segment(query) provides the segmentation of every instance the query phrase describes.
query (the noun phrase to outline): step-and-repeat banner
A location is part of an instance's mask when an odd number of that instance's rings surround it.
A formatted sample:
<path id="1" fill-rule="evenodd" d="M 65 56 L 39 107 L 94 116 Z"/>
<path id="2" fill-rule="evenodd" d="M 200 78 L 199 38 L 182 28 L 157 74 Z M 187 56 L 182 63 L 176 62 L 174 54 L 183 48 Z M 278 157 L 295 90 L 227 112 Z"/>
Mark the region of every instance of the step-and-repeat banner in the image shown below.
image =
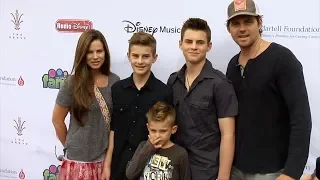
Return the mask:
<path id="1" fill-rule="evenodd" d="M 0 142 L 0 179 L 39 179 L 52 180 L 56 179 L 61 163 L 56 157 L 62 154 L 62 146 L 57 139 L 51 122 L 52 112 L 58 90 L 71 70 L 77 41 L 81 33 L 88 29 L 98 29 L 105 35 L 111 51 L 112 63 L 112 70 L 122 78 L 129 76 L 132 71 L 126 55 L 128 46 L 128 40 L 133 32 L 146 31 L 153 34 L 157 40 L 159 57 L 153 68 L 154 74 L 165 83 L 171 72 L 178 70 L 184 64 L 184 58 L 178 46 L 181 27 L 184 21 L 191 17 L 199 17 L 207 20 L 212 30 L 213 49 L 208 53 L 208 58 L 214 65 L 218 69 L 225 73 L 228 62 L 239 50 L 238 46 L 234 43 L 226 29 L 227 7 L 231 0 L 218 1 L 206 0 L 177 0 L 139 1 L 119 0 L 115 1 L 93 0 L 89 1 L 79 0 L 61 0 L 51 1 L 29 0 L 0 0 Z M 320 80 L 320 7 L 319 0 L 307 0 L 294 2 L 290 0 L 255 0 L 263 14 L 263 39 L 279 43 L 291 49 L 303 65 L 312 113 L 313 124 L 309 159 L 304 173 L 309 173 L 314 170 L 316 157 L 320 156 Z"/>

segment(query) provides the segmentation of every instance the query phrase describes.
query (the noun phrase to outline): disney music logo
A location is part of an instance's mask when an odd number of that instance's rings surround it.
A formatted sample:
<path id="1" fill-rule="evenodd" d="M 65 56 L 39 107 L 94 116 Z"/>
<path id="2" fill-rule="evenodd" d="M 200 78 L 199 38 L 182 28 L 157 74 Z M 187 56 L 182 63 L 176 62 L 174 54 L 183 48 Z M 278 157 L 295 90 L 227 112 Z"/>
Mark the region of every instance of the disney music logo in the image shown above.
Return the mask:
<path id="1" fill-rule="evenodd" d="M 122 21 L 122 22 L 126 23 L 126 27 L 125 25 L 124 29 L 127 33 L 142 32 L 150 33 L 152 35 L 156 33 L 157 31 L 158 33 L 158 29 L 157 27 L 147 26 L 143 26 L 142 27 L 141 22 L 138 22 L 134 23 L 130 21 L 126 20 Z"/>

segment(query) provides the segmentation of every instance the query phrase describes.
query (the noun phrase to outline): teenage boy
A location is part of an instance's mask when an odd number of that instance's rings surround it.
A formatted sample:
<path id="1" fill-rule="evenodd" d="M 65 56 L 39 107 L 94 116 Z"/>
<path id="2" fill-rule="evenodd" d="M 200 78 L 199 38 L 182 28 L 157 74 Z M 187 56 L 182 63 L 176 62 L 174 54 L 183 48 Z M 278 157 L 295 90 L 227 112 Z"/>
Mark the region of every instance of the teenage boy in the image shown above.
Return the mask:
<path id="1" fill-rule="evenodd" d="M 194 180 L 215 180 L 213 179 L 224 180 L 229 179 L 233 159 L 235 138 L 234 133 L 234 117 L 238 112 L 238 105 L 235 93 L 231 83 L 223 73 L 213 68 L 211 62 L 206 57 L 207 52 L 211 49 L 212 45 L 210 28 L 205 20 L 197 18 L 190 18 L 184 24 L 181 31 L 181 39 L 179 43 L 186 61 L 185 65 L 177 72 L 170 75 L 168 85 L 172 88 L 175 108 L 177 112 L 177 124 L 179 129 L 174 136 L 174 142 L 187 149 L 189 156 L 192 178 Z"/>
<path id="2" fill-rule="evenodd" d="M 129 41 L 128 58 L 131 64 L 133 71 L 131 76 L 114 84 L 111 89 L 114 110 L 112 115 L 110 139 L 109 146 L 112 150 L 105 160 L 104 167 L 104 172 L 110 172 L 110 165 L 111 167 L 111 174 L 112 180 L 122 180 L 126 179 L 125 174 L 127 164 L 131 159 L 140 142 L 148 139 L 148 131 L 145 125 L 147 124 L 146 114 L 153 105 L 159 101 L 163 101 L 172 104 L 172 94 L 169 88 L 165 84 L 155 77 L 151 70 L 152 65 L 156 62 L 157 58 L 156 49 L 156 39 L 150 34 L 142 32 L 134 33 Z"/>

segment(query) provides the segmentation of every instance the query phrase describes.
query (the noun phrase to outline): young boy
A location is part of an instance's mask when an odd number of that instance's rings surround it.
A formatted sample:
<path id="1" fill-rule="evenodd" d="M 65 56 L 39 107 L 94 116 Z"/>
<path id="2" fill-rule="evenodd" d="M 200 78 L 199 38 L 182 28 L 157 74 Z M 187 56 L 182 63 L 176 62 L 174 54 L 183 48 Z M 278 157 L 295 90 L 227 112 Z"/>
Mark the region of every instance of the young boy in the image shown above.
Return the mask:
<path id="1" fill-rule="evenodd" d="M 128 164 L 126 171 L 126 175 L 128 179 L 133 180 L 147 180 L 151 179 L 176 180 L 191 180 L 191 177 L 188 160 L 188 155 L 185 149 L 178 145 L 173 143 L 170 139 L 171 135 L 177 131 L 177 127 L 175 124 L 175 118 L 176 114 L 173 107 L 163 102 L 157 102 L 149 111 L 146 116 L 148 121 L 147 127 L 149 132 L 149 139 L 140 143 L 132 159 Z"/>
<path id="2" fill-rule="evenodd" d="M 156 49 L 156 40 L 152 35 L 142 32 L 134 33 L 129 42 L 129 49 L 127 55 L 133 70 L 132 76 L 117 82 L 112 86 L 111 90 L 113 105 L 113 111 L 111 123 L 111 130 L 107 155 L 105 159 L 103 174 L 103 180 L 109 179 L 111 173 L 112 180 L 122 180 L 126 179 L 125 173 L 127 164 L 132 158 L 133 155 L 140 142 L 148 139 L 148 131 L 146 127 L 147 119 L 145 115 L 152 106 L 159 101 L 164 101 L 172 105 L 172 93 L 168 87 L 154 76 L 151 70 L 152 65 L 156 62 L 157 58 Z"/>

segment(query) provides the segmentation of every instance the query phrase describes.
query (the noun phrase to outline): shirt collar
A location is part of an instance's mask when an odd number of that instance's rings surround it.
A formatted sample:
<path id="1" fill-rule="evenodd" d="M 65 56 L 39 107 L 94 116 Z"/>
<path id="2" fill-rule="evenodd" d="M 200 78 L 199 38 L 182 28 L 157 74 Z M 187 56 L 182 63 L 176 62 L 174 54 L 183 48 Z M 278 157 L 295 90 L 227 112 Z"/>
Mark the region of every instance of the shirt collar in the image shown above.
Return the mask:
<path id="1" fill-rule="evenodd" d="M 213 71 L 214 69 L 211 62 L 207 59 L 204 61 L 206 61 L 197 79 L 200 80 L 204 79 L 205 78 L 212 78 L 216 77 L 214 75 L 214 71 Z M 184 64 L 184 66 L 179 70 L 178 74 L 178 78 L 184 81 L 185 77 L 186 64 Z"/>
<path id="2" fill-rule="evenodd" d="M 143 88 L 147 88 L 146 87 L 150 89 L 153 89 L 155 86 L 156 79 L 153 73 L 154 72 L 151 72 L 149 77 L 146 83 Z M 136 87 L 133 80 L 133 72 L 131 75 L 124 84 L 124 88 L 129 88 L 127 87 L 135 88 L 136 88 Z"/>

